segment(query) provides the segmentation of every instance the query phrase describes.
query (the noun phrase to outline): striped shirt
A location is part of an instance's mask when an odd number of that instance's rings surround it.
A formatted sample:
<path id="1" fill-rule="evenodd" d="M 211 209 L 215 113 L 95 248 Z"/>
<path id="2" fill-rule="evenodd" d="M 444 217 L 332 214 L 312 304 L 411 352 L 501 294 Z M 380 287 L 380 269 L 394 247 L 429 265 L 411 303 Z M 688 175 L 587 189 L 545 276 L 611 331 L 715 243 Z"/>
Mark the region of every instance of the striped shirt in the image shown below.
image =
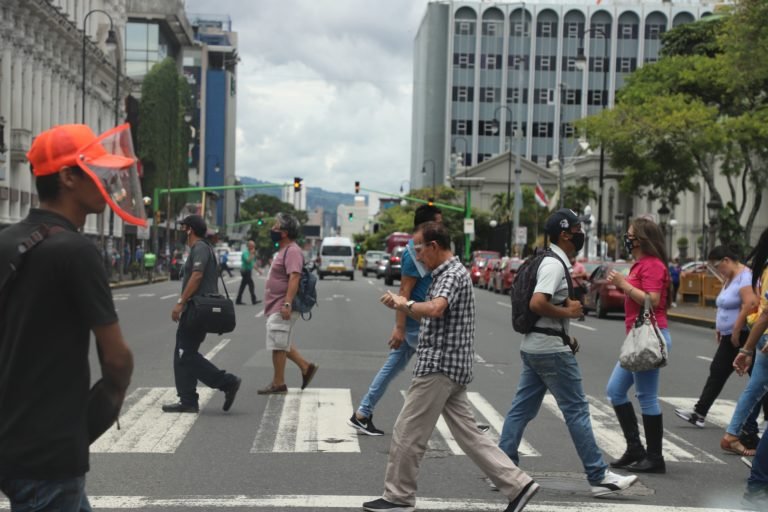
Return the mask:
<path id="1" fill-rule="evenodd" d="M 414 368 L 414 377 L 437 373 L 442 373 L 458 384 L 465 385 L 472 381 L 472 368 L 474 356 L 475 306 L 474 293 L 470 275 L 455 255 L 432 271 L 433 280 L 427 292 L 427 301 L 441 296 L 449 303 L 441 318 L 423 318 L 421 322 L 417 352 L 417 361 Z"/>

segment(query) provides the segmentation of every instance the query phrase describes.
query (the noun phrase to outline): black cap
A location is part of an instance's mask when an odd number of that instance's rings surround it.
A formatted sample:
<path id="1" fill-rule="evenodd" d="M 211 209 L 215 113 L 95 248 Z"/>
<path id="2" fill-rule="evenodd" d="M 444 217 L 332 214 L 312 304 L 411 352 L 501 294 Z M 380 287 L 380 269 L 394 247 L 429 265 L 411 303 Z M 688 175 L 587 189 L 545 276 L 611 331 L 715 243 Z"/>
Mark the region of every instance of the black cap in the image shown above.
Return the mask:
<path id="1" fill-rule="evenodd" d="M 582 224 L 578 216 L 573 210 L 566 208 L 562 208 L 553 213 L 547 220 L 545 224 L 545 232 L 551 235 L 557 235 L 563 231 L 569 231 L 571 227 Z"/>
<path id="2" fill-rule="evenodd" d="M 205 237 L 207 229 L 207 225 L 203 218 L 199 215 L 189 215 L 181 221 L 180 225 L 185 225 L 190 227 L 195 234 L 197 236 L 201 238 Z"/>

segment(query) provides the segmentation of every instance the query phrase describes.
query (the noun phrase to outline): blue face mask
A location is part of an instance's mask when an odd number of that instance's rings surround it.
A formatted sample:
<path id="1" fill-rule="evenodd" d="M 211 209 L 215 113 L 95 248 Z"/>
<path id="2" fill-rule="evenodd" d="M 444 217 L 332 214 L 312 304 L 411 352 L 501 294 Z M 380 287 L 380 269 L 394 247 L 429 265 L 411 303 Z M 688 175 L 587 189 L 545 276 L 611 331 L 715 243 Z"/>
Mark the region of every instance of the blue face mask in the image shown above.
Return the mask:
<path id="1" fill-rule="evenodd" d="M 282 233 L 281 231 L 277 231 L 271 230 L 270 233 L 270 237 L 273 242 L 278 243 L 282 240 Z"/>

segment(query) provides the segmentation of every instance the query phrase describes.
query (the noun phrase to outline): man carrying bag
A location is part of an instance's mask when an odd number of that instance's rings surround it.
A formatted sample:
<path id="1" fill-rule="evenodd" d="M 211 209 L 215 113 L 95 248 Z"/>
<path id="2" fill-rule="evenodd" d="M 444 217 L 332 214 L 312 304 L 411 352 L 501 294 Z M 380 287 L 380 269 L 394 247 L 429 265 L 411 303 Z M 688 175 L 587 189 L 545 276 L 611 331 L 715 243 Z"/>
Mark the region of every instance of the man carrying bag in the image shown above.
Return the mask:
<path id="1" fill-rule="evenodd" d="M 172 311 L 172 320 L 178 323 L 174 353 L 174 375 L 179 402 L 162 405 L 162 411 L 170 413 L 199 413 L 198 395 L 196 389 L 198 380 L 209 387 L 223 391 L 226 395 L 222 410 L 227 411 L 231 408 L 241 383 L 241 379 L 234 375 L 218 368 L 198 352 L 208 332 L 196 322 L 192 322 L 190 316 L 190 301 L 193 297 L 217 295 L 219 274 L 213 249 L 205 239 L 207 225 L 200 215 L 190 215 L 180 223 L 186 234 L 190 253 L 184 266 L 182 288 L 182 293 Z"/>

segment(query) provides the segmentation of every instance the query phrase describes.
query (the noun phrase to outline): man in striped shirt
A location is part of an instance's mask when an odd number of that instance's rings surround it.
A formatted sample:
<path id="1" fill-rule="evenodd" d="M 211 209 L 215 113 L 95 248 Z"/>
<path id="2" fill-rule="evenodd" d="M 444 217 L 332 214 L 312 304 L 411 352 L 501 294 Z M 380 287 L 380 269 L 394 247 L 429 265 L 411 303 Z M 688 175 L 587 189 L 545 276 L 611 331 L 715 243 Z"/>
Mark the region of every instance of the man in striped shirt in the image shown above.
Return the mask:
<path id="1" fill-rule="evenodd" d="M 519 468 L 487 437 L 478 431 L 466 393 L 466 387 L 472 379 L 472 365 L 474 356 L 475 304 L 471 279 L 465 268 L 450 250 L 450 235 L 442 224 L 429 222 L 420 226 L 414 235 L 414 249 L 417 257 L 432 273 L 433 280 L 424 302 L 417 302 L 389 292 L 380 299 L 389 308 L 404 312 L 421 322 L 414 375 L 403 407 L 395 424 L 386 471 L 384 497 L 363 504 L 364 510 L 372 512 L 381 511 L 412 512 L 414 508 L 420 462 L 438 419 L 441 413 L 460 446 L 510 501 L 504 512 L 519 512 L 539 489 L 539 485 Z"/>

